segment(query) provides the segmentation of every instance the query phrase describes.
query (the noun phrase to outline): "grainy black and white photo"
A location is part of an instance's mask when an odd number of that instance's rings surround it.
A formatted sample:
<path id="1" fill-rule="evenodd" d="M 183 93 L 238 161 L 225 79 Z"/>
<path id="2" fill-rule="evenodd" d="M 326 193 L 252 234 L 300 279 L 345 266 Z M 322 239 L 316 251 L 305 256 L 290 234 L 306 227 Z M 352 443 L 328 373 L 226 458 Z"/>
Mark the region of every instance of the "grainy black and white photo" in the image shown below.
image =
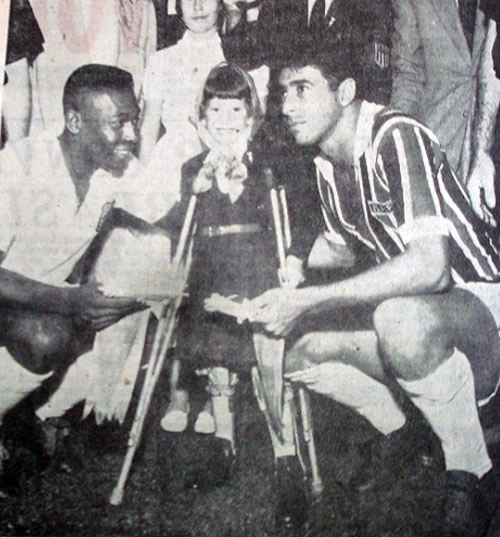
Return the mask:
<path id="1" fill-rule="evenodd" d="M 48 537 L 500 537 L 500 0 L 0 0 L 1 124 L 0 173 L 0 535 Z"/>

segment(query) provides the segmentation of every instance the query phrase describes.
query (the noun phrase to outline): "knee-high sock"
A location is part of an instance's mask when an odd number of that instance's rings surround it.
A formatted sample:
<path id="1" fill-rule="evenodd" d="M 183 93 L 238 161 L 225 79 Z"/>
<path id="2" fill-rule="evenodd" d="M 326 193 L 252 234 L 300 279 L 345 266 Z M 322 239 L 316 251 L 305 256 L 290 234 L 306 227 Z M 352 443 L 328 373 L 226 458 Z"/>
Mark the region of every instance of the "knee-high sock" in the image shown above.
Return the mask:
<path id="1" fill-rule="evenodd" d="M 372 378 L 353 366 L 334 361 L 321 363 L 317 366 L 319 374 L 319 381 L 307 386 L 313 391 L 331 398 L 355 410 L 364 417 L 378 430 L 383 434 L 387 435 L 396 430 L 400 429 L 406 422 L 406 417 L 395 400 L 393 394 L 386 385 Z"/>
<path id="2" fill-rule="evenodd" d="M 411 381 L 397 380 L 423 414 L 440 440 L 443 448 L 447 470 L 460 470 L 469 472 L 481 477 L 491 469 L 492 465 L 487 452 L 482 429 L 480 424 L 476 405 L 473 374 L 469 362 L 464 354 L 456 350 L 452 356 L 434 371 L 422 379 Z"/>
<path id="3" fill-rule="evenodd" d="M 230 441 L 233 451 L 235 450 L 234 441 L 234 414 L 231 409 L 229 397 L 224 395 L 222 396 L 212 396 L 213 413 L 215 424 L 215 436 Z"/>
<path id="4" fill-rule="evenodd" d="M 60 417 L 68 410 L 81 401 L 85 399 L 89 392 L 91 381 L 90 377 L 95 365 L 95 353 L 91 351 L 79 357 L 70 367 L 63 378 L 61 384 L 47 402 L 35 412 L 41 420 Z"/>
<path id="5" fill-rule="evenodd" d="M 47 379 L 52 375 L 52 372 L 40 375 L 34 374 L 27 370 L 12 358 L 5 347 L 0 347 L 0 369 L 2 373 L 0 376 L 0 427 L 5 414 L 14 406 L 30 393 L 36 389 Z"/>
<path id="6" fill-rule="evenodd" d="M 234 453 L 235 449 L 234 428 L 234 413 L 231 407 L 231 399 L 234 394 L 235 386 L 237 382 L 237 375 L 228 371 L 228 369 L 223 367 L 214 367 L 209 370 L 208 378 L 209 382 L 207 388 L 211 395 L 214 419 L 215 423 L 215 436 L 229 441 Z"/>

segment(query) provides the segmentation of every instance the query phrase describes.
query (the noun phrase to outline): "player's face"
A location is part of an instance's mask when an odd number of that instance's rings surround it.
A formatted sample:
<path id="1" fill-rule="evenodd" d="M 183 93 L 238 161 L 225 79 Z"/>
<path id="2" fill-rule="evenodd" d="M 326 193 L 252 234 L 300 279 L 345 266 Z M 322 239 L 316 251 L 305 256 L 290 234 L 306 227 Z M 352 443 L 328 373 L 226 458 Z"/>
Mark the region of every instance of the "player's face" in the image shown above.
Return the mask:
<path id="1" fill-rule="evenodd" d="M 279 82 L 282 89 L 282 111 L 289 127 L 298 144 L 305 145 L 320 144 L 328 139 L 334 130 L 342 111 L 337 99 L 336 91 L 332 90 L 328 82 L 317 68 L 310 66 L 297 69 L 284 69 L 281 73 Z"/>
<path id="2" fill-rule="evenodd" d="M 220 5 L 220 0 L 181 0 L 181 7 L 183 20 L 189 30 L 195 33 L 205 33 L 216 27 Z"/>
<path id="3" fill-rule="evenodd" d="M 135 96 L 131 90 L 109 91 L 89 94 L 84 97 L 80 111 L 82 123 L 79 140 L 85 152 L 85 157 L 95 169 L 103 168 L 116 176 L 121 176 L 127 167 L 137 148 L 139 109 Z"/>
<path id="4" fill-rule="evenodd" d="M 244 132 L 249 123 L 248 111 L 244 99 L 223 99 L 216 97 L 211 99 L 205 111 L 205 118 L 207 130 L 218 143 L 226 147 L 230 147 L 237 139 L 240 134 Z"/>

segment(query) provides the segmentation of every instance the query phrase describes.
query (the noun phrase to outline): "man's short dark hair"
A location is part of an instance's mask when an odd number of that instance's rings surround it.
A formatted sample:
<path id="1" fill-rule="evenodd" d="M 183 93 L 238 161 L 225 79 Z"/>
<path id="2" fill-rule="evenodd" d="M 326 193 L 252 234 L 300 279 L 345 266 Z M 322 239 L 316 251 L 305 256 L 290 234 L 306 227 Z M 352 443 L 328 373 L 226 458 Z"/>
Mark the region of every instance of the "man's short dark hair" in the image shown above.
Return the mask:
<path id="1" fill-rule="evenodd" d="M 341 82 L 349 78 L 355 80 L 357 89 L 356 94 L 358 98 L 364 98 L 364 86 L 361 53 L 362 45 L 352 34 L 339 34 L 328 37 L 320 43 L 312 41 L 292 52 L 291 56 L 281 65 L 281 69 L 299 69 L 309 66 L 317 68 L 329 83 L 332 89 L 336 90 Z"/>
<path id="2" fill-rule="evenodd" d="M 81 105 L 81 99 L 83 95 L 93 92 L 118 91 L 134 90 L 134 84 L 132 75 L 128 72 L 122 69 L 113 66 L 100 64 L 88 64 L 80 67 L 73 72 L 68 79 L 65 85 L 63 96 L 63 108 L 65 113 L 70 109 L 78 110 Z"/>

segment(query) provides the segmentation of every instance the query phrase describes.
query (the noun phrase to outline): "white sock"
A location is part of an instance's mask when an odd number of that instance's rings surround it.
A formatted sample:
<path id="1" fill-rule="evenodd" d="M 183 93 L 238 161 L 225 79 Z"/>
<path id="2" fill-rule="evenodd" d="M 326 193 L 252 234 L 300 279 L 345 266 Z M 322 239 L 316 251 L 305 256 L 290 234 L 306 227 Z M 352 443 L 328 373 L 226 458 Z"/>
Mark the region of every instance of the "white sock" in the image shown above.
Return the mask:
<path id="1" fill-rule="evenodd" d="M 57 418 L 62 416 L 75 405 L 84 400 L 89 393 L 96 361 L 96 354 L 91 351 L 80 356 L 68 369 L 60 385 L 44 405 L 37 409 L 36 413 L 40 420 L 44 421 L 49 418 Z"/>
<path id="2" fill-rule="evenodd" d="M 378 430 L 383 434 L 387 435 L 401 428 L 406 423 L 406 417 L 395 400 L 393 394 L 386 385 L 374 379 L 351 365 L 331 361 L 322 363 L 317 366 L 319 371 L 320 378 L 318 382 L 307 386 L 310 390 L 329 397 L 355 410 L 364 417 Z"/>
<path id="3" fill-rule="evenodd" d="M 212 404 L 215 423 L 215 437 L 222 438 L 228 440 L 231 444 L 233 451 L 235 450 L 234 441 L 234 413 L 231 411 L 229 397 L 225 396 L 212 396 Z"/>
<path id="4" fill-rule="evenodd" d="M 238 381 L 237 374 L 230 372 L 227 368 L 221 367 L 212 367 L 208 373 L 208 384 L 207 388 L 211 396 L 213 413 L 215 424 L 215 437 L 222 438 L 228 440 L 231 444 L 233 452 L 235 452 L 234 429 L 234 414 L 231 408 L 231 398 L 234 394 L 235 386 Z"/>
<path id="5" fill-rule="evenodd" d="M 443 448 L 447 470 L 461 470 L 475 474 L 480 478 L 491 469 L 492 465 L 488 455 L 483 433 L 479 420 L 476 404 L 473 374 L 468 360 L 464 354 L 456 349 L 452 356 L 442 364 L 433 372 L 421 379 L 412 381 L 398 380 L 413 402 L 421 411 L 440 440 Z"/>

